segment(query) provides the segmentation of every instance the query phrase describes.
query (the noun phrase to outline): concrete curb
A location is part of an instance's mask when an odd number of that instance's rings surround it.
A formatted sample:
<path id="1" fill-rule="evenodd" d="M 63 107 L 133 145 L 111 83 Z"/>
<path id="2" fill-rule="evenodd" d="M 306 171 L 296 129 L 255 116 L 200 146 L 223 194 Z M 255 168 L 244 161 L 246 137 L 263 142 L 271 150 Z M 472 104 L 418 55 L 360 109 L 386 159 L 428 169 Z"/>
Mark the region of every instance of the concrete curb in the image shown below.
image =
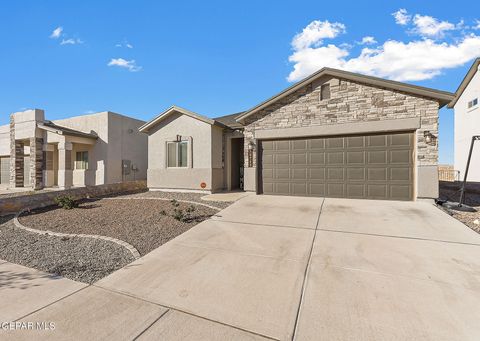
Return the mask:
<path id="1" fill-rule="evenodd" d="M 87 238 L 98 239 L 115 243 L 121 246 L 126 248 L 132 255 L 136 260 L 140 258 L 140 255 L 137 249 L 130 244 L 124 241 L 110 237 L 103 236 L 99 235 L 77 234 L 71 234 L 55 232 L 47 230 L 41 230 L 35 229 L 25 226 L 20 223 L 18 219 L 23 212 L 23 210 L 15 214 L 14 221 L 14 225 L 19 228 L 26 231 L 38 234 L 45 235 L 50 235 L 58 237 L 74 237 Z"/>
<path id="2" fill-rule="evenodd" d="M 111 198 L 101 198 L 104 200 L 153 200 L 157 200 L 170 201 L 174 199 L 162 198 L 142 197 L 122 198 L 117 198 L 113 197 Z M 194 201 L 183 200 L 179 200 L 175 199 L 178 202 L 188 203 L 191 204 L 204 206 L 215 210 L 220 211 L 224 209 L 220 208 L 206 204 Z"/>

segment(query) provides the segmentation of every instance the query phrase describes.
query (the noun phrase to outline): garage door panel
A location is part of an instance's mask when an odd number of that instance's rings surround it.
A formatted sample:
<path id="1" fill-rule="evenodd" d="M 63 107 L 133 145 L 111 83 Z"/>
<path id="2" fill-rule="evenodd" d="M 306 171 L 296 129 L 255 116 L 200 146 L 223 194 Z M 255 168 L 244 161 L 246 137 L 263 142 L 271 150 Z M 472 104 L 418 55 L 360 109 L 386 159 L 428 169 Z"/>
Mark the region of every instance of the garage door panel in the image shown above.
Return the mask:
<path id="1" fill-rule="evenodd" d="M 309 155 L 309 164 L 312 165 L 324 165 L 325 163 L 325 153 L 321 152 L 310 152 Z"/>
<path id="2" fill-rule="evenodd" d="M 368 175 L 367 180 L 372 181 L 386 181 L 388 178 L 388 169 L 386 168 L 369 168 L 367 169 L 367 173 Z"/>
<path id="3" fill-rule="evenodd" d="M 347 147 L 350 148 L 361 148 L 365 147 L 365 137 L 363 136 L 354 136 L 350 137 L 347 137 Z"/>
<path id="4" fill-rule="evenodd" d="M 390 163 L 395 164 L 403 163 L 404 164 L 409 164 L 411 156 L 411 152 L 408 150 L 394 150 L 390 151 Z"/>
<path id="5" fill-rule="evenodd" d="M 307 154 L 306 152 L 304 153 L 296 153 L 292 154 L 292 164 L 297 165 L 306 165 L 307 163 Z"/>
<path id="6" fill-rule="evenodd" d="M 412 177 L 412 173 L 410 168 L 406 167 L 400 168 L 402 167 L 394 167 L 390 168 L 390 175 L 389 180 L 394 181 L 411 181 Z"/>
<path id="7" fill-rule="evenodd" d="M 292 143 L 292 149 L 295 150 L 306 150 L 307 148 L 307 140 L 293 140 Z"/>
<path id="8" fill-rule="evenodd" d="M 340 149 L 344 148 L 344 140 L 346 140 L 342 137 L 339 137 L 335 138 L 328 138 L 326 141 L 326 147 L 329 149 Z"/>
<path id="9" fill-rule="evenodd" d="M 412 142 L 411 136 L 408 134 L 394 134 L 396 135 L 391 135 L 389 136 L 390 140 L 390 145 L 393 146 L 410 146 Z"/>
<path id="10" fill-rule="evenodd" d="M 363 184 L 351 184 L 349 183 L 345 186 L 347 186 L 347 197 L 352 198 L 365 198 L 365 185 Z"/>
<path id="11" fill-rule="evenodd" d="M 327 183 L 327 196 L 332 197 L 345 197 L 345 184 L 343 183 Z"/>
<path id="12" fill-rule="evenodd" d="M 375 135 L 371 136 L 368 136 L 367 138 L 368 142 L 367 146 L 370 147 L 386 147 L 387 145 L 387 136 L 385 135 Z"/>
<path id="13" fill-rule="evenodd" d="M 328 168 L 327 171 L 327 182 L 328 180 L 333 181 L 344 181 L 345 179 L 345 169 L 343 168 Z"/>
<path id="14" fill-rule="evenodd" d="M 324 180 L 325 178 L 325 173 L 326 169 L 324 168 L 313 168 L 309 169 L 310 174 L 309 179 L 316 180 Z"/>
<path id="15" fill-rule="evenodd" d="M 325 183 L 310 183 L 309 186 L 309 194 L 312 196 L 326 196 L 325 187 Z"/>
<path id="16" fill-rule="evenodd" d="M 329 137 L 272 141 L 260 142 L 260 164 L 263 186 L 263 193 L 308 196 L 319 196 L 378 199 L 411 200 L 413 195 L 414 167 L 413 153 L 414 133 L 402 133 L 400 134 L 382 134 L 359 136 Z"/>
<path id="17" fill-rule="evenodd" d="M 347 180 L 350 181 L 365 181 L 366 179 L 365 172 L 366 174 L 366 169 L 364 168 L 348 168 L 347 171 Z"/>
<path id="18" fill-rule="evenodd" d="M 391 185 L 390 186 L 390 195 L 392 199 L 398 199 L 400 200 L 405 197 L 411 196 L 411 186 L 407 185 L 399 185 L 393 184 Z"/>
<path id="19" fill-rule="evenodd" d="M 340 152 L 331 152 L 327 153 L 327 161 L 328 165 L 344 164 L 344 152 L 342 151 Z"/>
<path id="20" fill-rule="evenodd" d="M 297 169 L 293 169 L 291 174 L 293 180 L 307 180 L 307 175 L 308 171 L 307 168 L 295 168 Z"/>
<path id="21" fill-rule="evenodd" d="M 380 150 L 376 151 L 369 151 L 367 152 L 367 156 L 368 164 L 387 164 L 387 151 L 383 150 Z"/>
<path id="22" fill-rule="evenodd" d="M 364 164 L 365 162 L 365 152 L 363 151 L 348 151 L 347 154 L 347 162 L 349 165 L 354 164 Z"/>
<path id="23" fill-rule="evenodd" d="M 316 139 L 312 139 L 308 140 L 308 149 L 311 150 L 323 150 L 325 147 L 325 139 L 321 138 L 314 138 Z"/>

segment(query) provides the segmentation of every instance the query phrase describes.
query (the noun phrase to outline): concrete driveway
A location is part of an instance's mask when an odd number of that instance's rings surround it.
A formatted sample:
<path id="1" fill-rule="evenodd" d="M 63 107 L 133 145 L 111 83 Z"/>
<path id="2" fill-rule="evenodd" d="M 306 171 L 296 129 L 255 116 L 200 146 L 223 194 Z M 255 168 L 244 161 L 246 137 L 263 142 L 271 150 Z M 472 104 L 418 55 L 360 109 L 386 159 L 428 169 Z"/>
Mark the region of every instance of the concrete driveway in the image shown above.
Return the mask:
<path id="1" fill-rule="evenodd" d="M 56 329 L 51 333 L 44 333 L 45 338 L 69 339 L 79 335 L 90 339 L 113 338 L 119 339 L 206 340 L 238 339 L 243 340 L 393 340 L 479 340 L 480 333 L 480 236 L 427 202 L 396 202 L 266 196 L 247 196 L 223 211 L 140 259 L 91 286 L 83 289 L 23 317 L 23 321 L 56 321 Z M 16 333 L 14 338 L 31 337 L 31 332 Z"/>

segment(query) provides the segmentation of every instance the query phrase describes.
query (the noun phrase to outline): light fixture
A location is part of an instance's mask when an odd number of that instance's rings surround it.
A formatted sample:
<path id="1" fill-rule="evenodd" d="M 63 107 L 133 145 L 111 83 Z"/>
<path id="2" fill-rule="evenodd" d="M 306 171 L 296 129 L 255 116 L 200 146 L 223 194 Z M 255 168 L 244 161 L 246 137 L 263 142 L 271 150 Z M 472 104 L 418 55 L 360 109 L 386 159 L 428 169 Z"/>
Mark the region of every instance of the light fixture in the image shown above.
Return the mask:
<path id="1" fill-rule="evenodd" d="M 428 144 L 434 143 L 436 139 L 436 136 L 434 135 L 429 131 L 424 131 L 424 134 L 425 142 Z"/>
<path id="2" fill-rule="evenodd" d="M 254 150 L 255 146 L 255 143 L 252 141 L 250 141 L 248 145 L 248 150 Z"/>

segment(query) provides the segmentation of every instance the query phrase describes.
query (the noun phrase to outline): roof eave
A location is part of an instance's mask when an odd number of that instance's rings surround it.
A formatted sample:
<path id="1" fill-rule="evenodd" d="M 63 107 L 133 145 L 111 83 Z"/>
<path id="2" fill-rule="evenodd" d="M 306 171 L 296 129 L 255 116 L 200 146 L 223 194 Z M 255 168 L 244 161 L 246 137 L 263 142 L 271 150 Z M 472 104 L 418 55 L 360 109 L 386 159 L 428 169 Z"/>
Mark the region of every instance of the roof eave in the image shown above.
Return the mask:
<path id="1" fill-rule="evenodd" d="M 236 121 L 242 123 L 244 119 L 264 108 L 272 104 L 276 101 L 296 91 L 306 85 L 323 76 L 330 76 L 347 79 L 380 87 L 389 88 L 408 93 L 412 93 L 420 96 L 432 98 L 438 101 L 441 108 L 442 107 L 451 102 L 454 97 L 454 94 L 444 91 L 408 84 L 354 73 L 325 67 L 293 85 L 249 110 L 237 117 Z"/>
<path id="2" fill-rule="evenodd" d="M 480 65 L 480 58 L 477 58 L 472 65 L 460 84 L 455 93 L 455 96 L 453 100 L 448 103 L 447 107 L 449 108 L 453 108 L 458 101 L 458 100 L 461 96 L 468 85 L 478 70 L 478 69 Z"/>
<path id="3" fill-rule="evenodd" d="M 139 126 L 139 131 L 144 133 L 148 133 L 149 129 L 162 121 L 173 113 L 177 112 L 199 120 L 208 124 L 213 125 L 219 123 L 207 117 L 198 114 L 186 109 L 174 105 L 169 108 L 151 120 L 140 127 Z"/>

